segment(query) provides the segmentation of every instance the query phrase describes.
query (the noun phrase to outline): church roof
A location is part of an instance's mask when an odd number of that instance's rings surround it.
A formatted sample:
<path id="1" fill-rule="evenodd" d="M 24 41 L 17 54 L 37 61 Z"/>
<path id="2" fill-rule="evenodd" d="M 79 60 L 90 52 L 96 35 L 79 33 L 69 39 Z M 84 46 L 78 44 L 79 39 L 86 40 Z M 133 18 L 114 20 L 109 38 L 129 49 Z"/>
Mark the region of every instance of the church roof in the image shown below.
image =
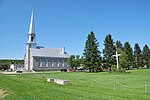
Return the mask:
<path id="1" fill-rule="evenodd" d="M 62 49 L 60 48 L 38 48 L 40 49 L 34 48 L 30 48 L 31 54 L 31 56 L 38 57 L 51 57 L 64 58 L 69 58 L 69 56 L 66 52 L 62 53 Z"/>

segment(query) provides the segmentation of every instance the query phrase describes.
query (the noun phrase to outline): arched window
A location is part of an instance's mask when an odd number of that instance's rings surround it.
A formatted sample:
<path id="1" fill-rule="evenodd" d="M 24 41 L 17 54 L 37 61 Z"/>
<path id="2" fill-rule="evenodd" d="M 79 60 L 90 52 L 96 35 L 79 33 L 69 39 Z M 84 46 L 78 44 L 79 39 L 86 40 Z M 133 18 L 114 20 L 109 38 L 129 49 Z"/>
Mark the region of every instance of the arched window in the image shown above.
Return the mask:
<path id="1" fill-rule="evenodd" d="M 54 61 L 52 59 L 52 67 L 54 67 Z"/>
<path id="2" fill-rule="evenodd" d="M 42 62 L 42 67 L 46 67 L 46 63 L 44 59 Z"/>
<path id="3" fill-rule="evenodd" d="M 34 38 L 35 37 L 31 36 L 31 42 L 33 42 Z"/>
<path id="4" fill-rule="evenodd" d="M 48 60 L 46 60 L 46 67 L 48 67 Z"/>
<path id="5" fill-rule="evenodd" d="M 59 63 L 59 67 L 63 67 L 63 64 L 61 60 Z"/>
<path id="6" fill-rule="evenodd" d="M 49 68 L 50 67 L 52 67 L 52 62 L 50 60 L 48 63 Z"/>
<path id="7" fill-rule="evenodd" d="M 57 60 L 57 67 L 59 67 L 59 60 Z"/>
<path id="8" fill-rule="evenodd" d="M 42 67 L 42 60 L 41 59 L 39 60 L 40 66 L 38 67 Z"/>
<path id="9" fill-rule="evenodd" d="M 64 61 L 62 61 L 62 67 L 65 67 Z"/>

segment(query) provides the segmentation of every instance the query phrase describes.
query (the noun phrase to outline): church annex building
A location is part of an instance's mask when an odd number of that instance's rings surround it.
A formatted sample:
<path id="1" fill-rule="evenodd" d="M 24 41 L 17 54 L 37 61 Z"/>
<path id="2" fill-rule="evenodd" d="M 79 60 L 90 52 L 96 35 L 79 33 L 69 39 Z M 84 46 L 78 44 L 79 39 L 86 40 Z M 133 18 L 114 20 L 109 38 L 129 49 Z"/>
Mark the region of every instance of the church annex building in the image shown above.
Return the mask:
<path id="1" fill-rule="evenodd" d="M 69 57 L 69 56 L 66 51 L 65 53 L 65 49 L 64 47 L 62 48 L 46 48 L 39 46 L 37 46 L 36 39 L 36 37 L 34 25 L 34 12 L 32 11 L 31 19 L 30 24 L 29 32 L 28 33 L 28 37 L 26 45 L 26 50 L 24 60 L 25 58 L 25 64 L 24 62 L 25 70 L 29 71 L 33 71 L 48 70 L 56 70 L 67 69 L 67 61 Z"/>

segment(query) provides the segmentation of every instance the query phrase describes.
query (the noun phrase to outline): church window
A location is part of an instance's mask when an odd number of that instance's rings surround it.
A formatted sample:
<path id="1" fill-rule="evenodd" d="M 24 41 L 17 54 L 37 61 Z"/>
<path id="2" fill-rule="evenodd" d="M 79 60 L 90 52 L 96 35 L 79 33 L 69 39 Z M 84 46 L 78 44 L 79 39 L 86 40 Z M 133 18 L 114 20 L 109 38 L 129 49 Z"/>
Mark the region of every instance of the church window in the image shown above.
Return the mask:
<path id="1" fill-rule="evenodd" d="M 38 67 L 42 67 L 42 60 L 41 59 L 39 60 L 40 66 Z"/>
<path id="2" fill-rule="evenodd" d="M 64 67 L 64 61 L 62 61 L 62 67 Z"/>
<path id="3" fill-rule="evenodd" d="M 34 38 L 35 37 L 31 36 L 31 42 L 33 42 Z"/>
<path id="4" fill-rule="evenodd" d="M 62 67 L 62 61 L 59 62 L 59 67 Z"/>
<path id="5" fill-rule="evenodd" d="M 61 67 L 61 61 L 59 61 L 59 67 Z"/>
<path id="6" fill-rule="evenodd" d="M 57 67 L 61 67 L 59 65 L 59 60 L 57 60 Z"/>
<path id="7" fill-rule="evenodd" d="M 50 60 L 48 63 L 49 68 L 50 67 L 52 67 L 52 62 Z"/>
<path id="8" fill-rule="evenodd" d="M 52 59 L 52 67 L 54 67 L 54 61 Z"/>
<path id="9" fill-rule="evenodd" d="M 63 67 L 63 62 L 61 62 L 61 67 Z"/>
<path id="10" fill-rule="evenodd" d="M 48 60 L 46 60 L 46 67 L 48 67 Z"/>
<path id="11" fill-rule="evenodd" d="M 45 67 L 46 63 L 45 65 L 45 61 L 42 61 L 42 66 Z"/>
<path id="12" fill-rule="evenodd" d="M 64 67 L 68 66 L 67 65 L 65 61 L 64 63 Z"/>
<path id="13" fill-rule="evenodd" d="M 57 61 L 54 61 L 54 67 L 57 67 Z"/>

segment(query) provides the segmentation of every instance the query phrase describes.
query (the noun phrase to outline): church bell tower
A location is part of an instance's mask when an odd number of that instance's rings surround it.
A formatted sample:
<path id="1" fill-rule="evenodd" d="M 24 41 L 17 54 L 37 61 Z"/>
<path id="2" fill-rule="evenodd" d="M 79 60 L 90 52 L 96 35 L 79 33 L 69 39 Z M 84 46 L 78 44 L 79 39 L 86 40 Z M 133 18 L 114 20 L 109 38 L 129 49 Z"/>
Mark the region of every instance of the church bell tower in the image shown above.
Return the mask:
<path id="1" fill-rule="evenodd" d="M 30 65 L 30 61 L 31 57 L 30 59 L 31 52 L 30 54 L 30 48 L 36 48 L 36 44 L 37 46 L 36 41 L 36 37 L 34 23 L 34 11 L 32 11 L 30 23 L 30 26 L 28 34 L 28 39 L 26 44 L 26 48 L 25 59 L 25 69 L 28 70 L 32 70 L 32 69 Z"/>

